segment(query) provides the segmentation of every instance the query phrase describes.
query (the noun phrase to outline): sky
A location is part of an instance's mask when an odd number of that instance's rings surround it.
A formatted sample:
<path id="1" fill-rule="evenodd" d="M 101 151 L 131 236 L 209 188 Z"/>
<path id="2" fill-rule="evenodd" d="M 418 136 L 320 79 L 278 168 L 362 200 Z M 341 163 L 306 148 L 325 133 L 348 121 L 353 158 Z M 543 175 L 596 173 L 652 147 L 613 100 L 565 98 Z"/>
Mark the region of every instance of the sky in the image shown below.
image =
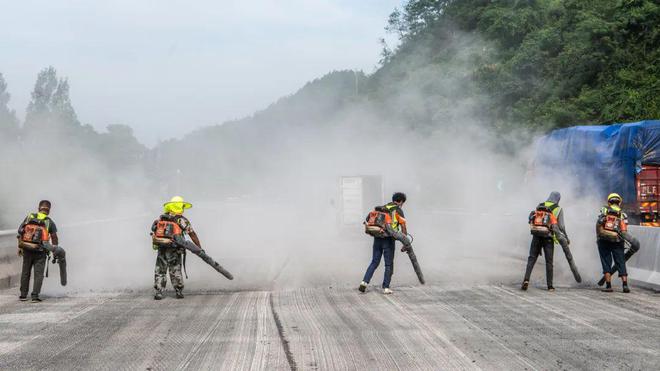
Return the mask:
<path id="1" fill-rule="evenodd" d="M 103 132 L 108 124 L 125 124 L 131 126 L 139 140 L 150 146 L 162 140 L 181 136 L 197 128 L 247 116 L 285 95 L 292 94 L 305 83 L 333 70 L 354 69 L 372 73 L 380 57 L 380 37 L 386 37 L 389 43 L 396 43 L 395 37 L 384 30 L 388 16 L 403 0 L 343 0 L 163 1 L 14 1 L 0 0 L 0 71 L 6 79 L 12 97 L 10 105 L 22 120 L 38 72 L 51 64 L 57 69 L 58 75 L 67 77 L 71 86 L 71 99 L 81 122 Z"/>

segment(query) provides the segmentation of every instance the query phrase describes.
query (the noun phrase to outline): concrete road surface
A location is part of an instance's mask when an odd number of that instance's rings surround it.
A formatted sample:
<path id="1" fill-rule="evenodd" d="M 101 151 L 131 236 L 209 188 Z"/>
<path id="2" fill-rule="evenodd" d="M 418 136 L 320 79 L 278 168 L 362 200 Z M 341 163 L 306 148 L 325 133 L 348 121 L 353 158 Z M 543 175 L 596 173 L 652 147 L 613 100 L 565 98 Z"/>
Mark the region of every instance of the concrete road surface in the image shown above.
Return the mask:
<path id="1" fill-rule="evenodd" d="M 590 288 L 574 289 L 560 288 L 554 293 L 532 288 L 525 293 L 512 286 L 487 285 L 468 287 L 399 287 L 392 296 L 385 296 L 373 288 L 364 295 L 351 288 L 313 288 L 266 292 L 188 292 L 184 300 L 176 300 L 171 295 L 160 301 L 154 301 L 148 292 L 94 293 L 49 297 L 42 303 L 18 302 L 15 290 L 0 292 L 0 370 L 46 369 L 59 370 L 172 370 L 179 369 L 248 370 L 299 370 L 482 369 L 490 370 L 601 369 L 660 369 L 660 296 L 649 291 L 637 290 L 630 294 L 605 294 Z"/>

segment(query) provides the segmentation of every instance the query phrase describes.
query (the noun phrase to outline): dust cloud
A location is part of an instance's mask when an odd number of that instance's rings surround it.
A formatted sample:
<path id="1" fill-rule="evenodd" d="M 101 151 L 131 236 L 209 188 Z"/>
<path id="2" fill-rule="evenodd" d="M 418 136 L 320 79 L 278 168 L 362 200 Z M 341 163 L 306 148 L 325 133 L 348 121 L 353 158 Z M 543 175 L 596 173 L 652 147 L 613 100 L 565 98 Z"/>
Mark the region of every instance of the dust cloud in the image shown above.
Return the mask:
<path id="1" fill-rule="evenodd" d="M 377 104 L 373 96 L 358 94 L 364 74 L 348 71 L 332 74 L 244 120 L 198 130 L 179 140 L 168 140 L 112 167 L 95 155 L 100 148 L 82 148 L 71 140 L 68 127 L 43 137 L 32 135 L 4 148 L 2 196 L 12 204 L 2 216 L 18 225 L 26 213 L 34 210 L 39 199 L 46 198 L 53 202 L 52 218 L 60 225 L 60 242 L 68 253 L 70 285 L 61 289 L 54 279 L 46 280 L 44 291 L 60 294 L 90 290 L 144 290 L 152 286 L 155 254 L 150 245 L 149 227 L 162 211 L 162 203 L 179 194 L 195 206 L 186 212 L 208 253 L 237 277 L 234 281 L 227 281 L 193 255 L 188 253 L 186 290 L 265 290 L 321 286 L 356 286 L 371 257 L 371 238 L 363 233 L 361 224 L 343 225 L 340 221 L 339 179 L 343 176 L 377 175 L 383 178 L 383 195 L 376 195 L 384 204 L 395 190 L 407 193 L 408 201 L 404 207 L 417 254 L 429 284 L 451 285 L 520 281 L 531 236 L 526 223 L 528 213 L 553 190 L 561 191 L 568 231 L 578 266 L 591 275 L 596 275 L 595 244 L 590 223 L 599 201 L 580 198 L 571 176 L 532 176 L 535 133 L 522 131 L 516 138 L 503 138 L 489 126 L 488 113 L 481 110 L 485 97 L 453 96 L 464 89 L 476 55 L 491 47 L 481 39 L 455 33 L 457 53 L 447 71 L 418 70 Z M 393 286 L 418 284 L 405 254 L 396 252 Z M 557 284 L 570 285 L 572 279 L 560 248 L 555 253 Z M 430 82 L 442 90 L 429 98 L 424 85 Z M 327 83 L 333 78 L 348 80 L 344 89 Z M 371 283 L 380 282 L 382 264 Z M 331 88 L 341 91 L 336 96 L 323 91 Z M 363 205 L 365 213 L 375 205 Z"/>

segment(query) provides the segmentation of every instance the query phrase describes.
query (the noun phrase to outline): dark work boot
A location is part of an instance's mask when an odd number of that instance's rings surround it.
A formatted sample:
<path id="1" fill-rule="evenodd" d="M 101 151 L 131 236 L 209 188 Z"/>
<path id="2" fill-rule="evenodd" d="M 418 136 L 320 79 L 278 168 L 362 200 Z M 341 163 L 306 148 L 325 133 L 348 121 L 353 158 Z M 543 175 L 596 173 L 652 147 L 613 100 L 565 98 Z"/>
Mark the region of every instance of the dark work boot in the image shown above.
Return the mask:
<path id="1" fill-rule="evenodd" d="M 154 296 L 155 301 L 156 300 L 160 300 L 163 299 L 163 295 L 161 291 L 157 291 Z"/>
<path id="2" fill-rule="evenodd" d="M 19 295 L 19 300 L 22 301 L 26 301 L 28 300 L 27 296 L 21 295 L 20 297 Z"/>
<path id="3" fill-rule="evenodd" d="M 184 297 L 183 292 L 182 294 L 182 289 L 175 289 L 176 297 L 178 299 L 183 299 Z"/>
<path id="4" fill-rule="evenodd" d="M 525 291 L 527 290 L 529 285 L 529 281 L 524 281 L 521 287 L 521 290 Z"/>

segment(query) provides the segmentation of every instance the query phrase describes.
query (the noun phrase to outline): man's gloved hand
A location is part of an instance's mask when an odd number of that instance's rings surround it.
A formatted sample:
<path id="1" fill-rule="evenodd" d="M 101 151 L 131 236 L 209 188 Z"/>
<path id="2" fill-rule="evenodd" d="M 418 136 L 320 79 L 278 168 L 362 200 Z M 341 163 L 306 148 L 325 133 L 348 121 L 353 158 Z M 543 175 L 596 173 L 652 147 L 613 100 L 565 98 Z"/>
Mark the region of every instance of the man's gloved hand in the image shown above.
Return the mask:
<path id="1" fill-rule="evenodd" d="M 568 236 L 564 237 L 566 238 L 567 245 L 570 245 L 571 241 L 570 243 L 570 240 Z"/>
<path id="2" fill-rule="evenodd" d="M 20 248 L 18 248 L 17 255 L 22 257 L 23 255 L 23 250 Z"/>
<path id="3" fill-rule="evenodd" d="M 411 250 L 411 246 L 409 245 L 404 245 L 403 247 L 402 245 L 401 252 L 407 252 Z"/>

